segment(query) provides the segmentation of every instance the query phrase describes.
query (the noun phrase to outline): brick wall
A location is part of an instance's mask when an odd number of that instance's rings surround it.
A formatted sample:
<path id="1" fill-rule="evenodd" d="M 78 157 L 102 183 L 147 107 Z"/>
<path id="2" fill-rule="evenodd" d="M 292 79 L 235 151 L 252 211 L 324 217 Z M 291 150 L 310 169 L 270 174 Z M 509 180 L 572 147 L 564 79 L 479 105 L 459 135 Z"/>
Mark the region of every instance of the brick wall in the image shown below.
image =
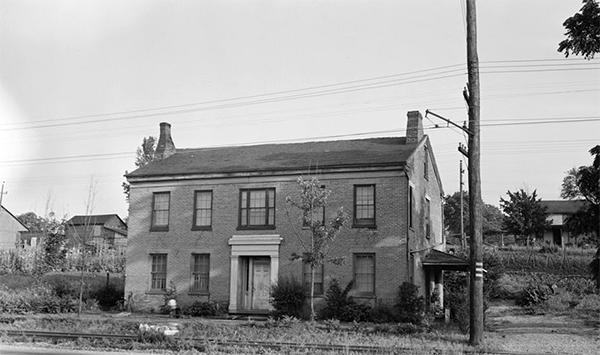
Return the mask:
<path id="1" fill-rule="evenodd" d="M 281 236 L 279 278 L 292 274 L 302 280 L 302 266 L 300 261 L 290 261 L 292 253 L 301 253 L 302 249 L 294 230 L 302 232 L 299 212 L 290 216 L 294 224 L 293 228 L 286 212 L 285 196 L 297 197 L 300 191 L 296 182 L 298 175 L 231 178 L 157 183 L 134 183 L 131 187 L 126 277 L 126 294 L 131 293 L 145 299 L 156 307 L 163 303 L 162 294 L 149 294 L 150 272 L 150 253 L 167 253 L 167 283 L 173 282 L 177 288 L 179 304 L 188 304 L 196 300 L 226 303 L 229 301 L 230 255 L 229 239 L 234 235 L 272 234 Z M 353 278 L 353 253 L 375 253 L 376 267 L 376 298 L 391 302 L 395 298 L 398 286 L 409 279 L 408 257 L 406 248 L 408 228 L 406 218 L 408 211 L 407 181 L 403 170 L 388 171 L 363 171 L 348 173 L 322 173 L 319 177 L 322 184 L 332 191 L 326 210 L 327 220 L 338 208 L 343 207 L 350 217 L 331 249 L 330 256 L 346 256 L 346 265 L 337 266 L 329 263 L 325 265 L 325 286 L 335 276 L 343 287 Z M 258 188 L 276 188 L 276 228 L 269 230 L 238 230 L 239 189 Z M 352 229 L 353 186 L 357 184 L 376 184 L 376 214 L 377 230 Z M 191 282 L 191 263 L 192 253 L 210 253 L 210 295 L 199 296 L 188 293 Z M 195 190 L 213 190 L 212 231 L 192 231 L 192 225 Z M 169 230 L 161 232 L 150 231 L 153 192 L 170 191 L 170 211 Z M 432 215 L 441 213 L 441 205 L 437 205 L 439 192 L 428 186 L 422 190 L 427 190 L 432 199 Z M 441 236 L 441 216 L 433 218 L 431 223 L 440 223 L 439 227 L 433 228 L 436 240 Z M 422 244 L 413 241 L 413 248 Z M 418 237 L 418 232 L 413 231 L 413 238 Z"/>

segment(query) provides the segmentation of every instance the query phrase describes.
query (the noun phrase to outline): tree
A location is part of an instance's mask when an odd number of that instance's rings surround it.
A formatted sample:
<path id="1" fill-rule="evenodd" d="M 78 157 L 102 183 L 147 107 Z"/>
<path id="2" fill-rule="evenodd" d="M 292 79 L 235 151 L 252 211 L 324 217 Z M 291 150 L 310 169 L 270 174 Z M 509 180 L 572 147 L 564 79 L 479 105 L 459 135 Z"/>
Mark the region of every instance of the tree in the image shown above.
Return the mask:
<path id="1" fill-rule="evenodd" d="M 565 58 L 571 54 L 578 55 L 583 55 L 588 60 L 592 59 L 595 53 L 600 52 L 600 8 L 596 0 L 583 0 L 583 5 L 579 12 L 568 18 L 564 21 L 563 25 L 567 31 L 564 35 L 568 37 L 559 43 L 558 52 L 565 52 Z"/>
<path id="2" fill-rule="evenodd" d="M 598 245 L 598 250 L 594 260 L 590 266 L 594 278 L 597 282 L 599 289 L 600 285 L 599 269 L 600 265 L 599 259 L 600 255 L 600 145 L 596 145 L 588 151 L 594 157 L 592 165 L 573 168 L 568 171 L 562 182 L 561 197 L 567 199 L 584 198 L 588 202 L 587 206 L 583 207 L 573 215 L 567 219 L 565 223 L 567 228 L 575 234 L 589 234 Z"/>
<path id="3" fill-rule="evenodd" d="M 299 259 L 310 266 L 311 271 L 310 290 L 310 303 L 311 311 L 310 318 L 313 322 L 315 318 L 314 302 L 315 282 L 315 269 L 323 265 L 326 260 L 339 264 L 343 262 L 343 258 L 335 258 L 327 259 L 329 251 L 329 246 L 334 242 L 347 219 L 347 215 L 344 211 L 343 207 L 339 208 L 327 224 L 323 219 L 323 214 L 318 212 L 323 211 L 327 204 L 327 200 L 331 193 L 331 191 L 322 186 L 318 179 L 314 177 L 307 179 L 300 177 L 298 181 L 300 192 L 298 199 L 294 199 L 290 196 L 286 196 L 286 202 L 288 207 L 287 212 L 292 228 L 300 243 L 303 250 L 301 254 L 292 253 L 292 259 Z M 290 207 L 300 210 L 302 226 L 306 226 L 299 231 L 296 227 L 296 222 L 291 217 L 292 213 Z"/>
<path id="4" fill-rule="evenodd" d="M 460 235 L 460 192 L 455 192 L 454 194 L 446 196 L 443 210 L 445 227 L 452 235 Z M 502 223 L 504 216 L 498 207 L 493 205 L 484 203 L 482 211 L 483 223 L 483 234 L 486 235 L 496 234 L 502 231 Z M 463 192 L 463 227 L 465 231 L 469 231 L 469 196 L 467 192 Z"/>
<path id="5" fill-rule="evenodd" d="M 531 236 L 538 236 L 543 235 L 543 232 L 550 223 L 546 219 L 548 215 L 547 208 L 541 205 L 541 199 L 538 199 L 536 189 L 531 195 L 522 189 L 514 193 L 507 191 L 509 198 L 508 200 L 500 199 L 500 205 L 506 215 L 503 221 L 504 230 L 518 237 L 522 240 L 526 240 L 527 247 L 529 246 Z"/>
<path id="6" fill-rule="evenodd" d="M 27 212 L 17 216 L 17 219 L 24 225 L 28 228 L 30 232 L 36 233 L 40 233 L 44 231 L 44 228 L 49 221 L 45 218 L 37 215 L 33 212 Z"/>
<path id="7" fill-rule="evenodd" d="M 155 157 L 155 153 L 157 141 L 156 137 L 152 136 L 144 137 L 141 146 L 137 148 L 136 153 L 135 166 L 139 168 L 148 164 L 154 161 Z M 126 197 L 126 201 L 129 202 L 130 190 L 130 185 L 127 181 L 122 183 L 123 192 Z M 127 170 L 125 173 L 127 174 Z"/>

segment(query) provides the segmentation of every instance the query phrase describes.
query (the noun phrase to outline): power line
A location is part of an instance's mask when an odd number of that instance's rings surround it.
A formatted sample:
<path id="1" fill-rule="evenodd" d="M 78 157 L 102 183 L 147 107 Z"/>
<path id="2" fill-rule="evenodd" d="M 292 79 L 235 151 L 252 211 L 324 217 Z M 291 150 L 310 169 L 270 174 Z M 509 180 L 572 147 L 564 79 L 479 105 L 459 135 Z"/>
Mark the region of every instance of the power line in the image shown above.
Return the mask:
<path id="1" fill-rule="evenodd" d="M 315 141 L 320 140 L 339 139 L 395 133 L 396 134 L 405 132 L 405 129 L 390 129 L 383 130 L 332 135 L 308 137 L 302 138 L 274 140 L 265 141 L 208 146 L 202 148 L 228 147 L 237 146 L 247 146 L 263 144 L 274 144 Z M 123 152 L 119 153 L 91 154 L 73 156 L 16 160 L 6 161 L 0 161 L 0 165 L 26 164 L 69 163 L 93 160 L 101 160 L 119 158 L 126 158 L 130 159 L 134 156 L 135 152 Z M 482 123 L 481 127 L 513 126 L 564 123 L 600 122 L 600 117 L 596 116 L 578 116 L 569 118 L 562 117 L 546 118 L 532 118 L 527 121 L 523 122 L 524 119 L 499 119 L 491 121 L 510 121 L 503 123 Z M 447 128 L 446 126 L 432 127 L 424 127 L 424 130 L 433 130 Z"/>
<path id="2" fill-rule="evenodd" d="M 26 123 L 24 127 L 11 127 L 0 129 L 4 131 L 45 128 L 70 125 L 95 123 L 164 115 L 180 114 L 201 111 L 232 108 L 261 104 L 347 93 L 356 91 L 369 90 L 441 79 L 465 75 L 465 64 L 455 64 L 435 68 L 349 81 L 332 84 L 314 86 L 303 88 L 216 100 L 143 109 L 77 116 Z M 499 71 L 495 70 L 482 72 L 487 74 L 530 73 L 552 71 L 589 70 L 600 69 L 595 67 L 575 68 L 560 68 L 535 70 L 531 69 L 515 70 L 520 67 L 548 67 L 548 63 L 535 65 L 491 66 L 492 69 L 503 68 L 516 68 L 516 69 Z M 517 60 L 513 61 L 493 61 L 487 63 L 511 63 L 532 62 L 536 60 Z M 587 63 L 566 63 L 555 65 L 560 66 L 586 65 Z M 537 60 L 538 62 L 559 61 L 557 60 Z M 127 115 L 124 117 L 109 117 L 116 115 Z M 210 105 L 206 107 L 195 107 L 193 106 Z M 94 120 L 75 121 L 91 118 Z M 47 122 L 58 122 L 53 124 Z"/>

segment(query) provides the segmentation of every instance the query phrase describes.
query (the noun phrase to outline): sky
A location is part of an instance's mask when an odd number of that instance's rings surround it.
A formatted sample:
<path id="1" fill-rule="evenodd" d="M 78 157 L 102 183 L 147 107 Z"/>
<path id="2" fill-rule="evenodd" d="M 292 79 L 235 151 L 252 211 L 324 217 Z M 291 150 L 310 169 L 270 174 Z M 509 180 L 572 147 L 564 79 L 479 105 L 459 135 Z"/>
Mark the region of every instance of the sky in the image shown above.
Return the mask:
<path id="1" fill-rule="evenodd" d="M 135 152 L 146 136 L 158 136 L 160 122 L 170 122 L 176 148 L 189 148 L 361 138 L 405 135 L 407 111 L 430 110 L 459 124 L 468 119 L 462 92 L 466 82 L 466 2 L 459 0 L 429 1 L 310 1 L 262 1 L 0 0 L 0 180 L 5 182 L 2 205 L 15 215 L 31 211 L 43 216 L 52 211 L 57 216 L 116 213 L 126 218 L 128 207 L 121 187 L 125 172 L 134 170 Z M 600 56 L 590 61 L 557 52 L 558 43 L 564 39 L 563 21 L 581 9 L 581 0 L 497 0 L 477 2 L 477 22 L 481 93 L 481 176 L 483 201 L 497 206 L 508 190 L 536 191 L 543 200 L 559 199 L 562 179 L 571 167 L 591 164 L 590 147 L 600 143 Z M 459 190 L 459 143 L 467 144 L 465 134 L 430 115 L 423 123 L 431 142 L 446 195 Z"/>

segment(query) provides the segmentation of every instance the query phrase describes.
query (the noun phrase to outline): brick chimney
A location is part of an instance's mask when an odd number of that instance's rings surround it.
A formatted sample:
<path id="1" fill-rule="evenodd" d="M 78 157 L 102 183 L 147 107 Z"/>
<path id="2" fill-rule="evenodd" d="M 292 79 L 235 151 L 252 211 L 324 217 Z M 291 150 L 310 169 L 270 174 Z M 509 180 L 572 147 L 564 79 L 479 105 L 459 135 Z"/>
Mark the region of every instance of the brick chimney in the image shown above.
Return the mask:
<path id="1" fill-rule="evenodd" d="M 155 160 L 161 160 L 169 157 L 176 153 L 176 149 L 171 136 L 171 125 L 163 121 L 160 125 L 160 134 L 154 157 L 155 157 Z"/>
<path id="2" fill-rule="evenodd" d="M 422 116 L 419 111 L 408 111 L 407 116 L 406 145 L 417 144 L 419 143 L 423 137 L 423 131 Z"/>

